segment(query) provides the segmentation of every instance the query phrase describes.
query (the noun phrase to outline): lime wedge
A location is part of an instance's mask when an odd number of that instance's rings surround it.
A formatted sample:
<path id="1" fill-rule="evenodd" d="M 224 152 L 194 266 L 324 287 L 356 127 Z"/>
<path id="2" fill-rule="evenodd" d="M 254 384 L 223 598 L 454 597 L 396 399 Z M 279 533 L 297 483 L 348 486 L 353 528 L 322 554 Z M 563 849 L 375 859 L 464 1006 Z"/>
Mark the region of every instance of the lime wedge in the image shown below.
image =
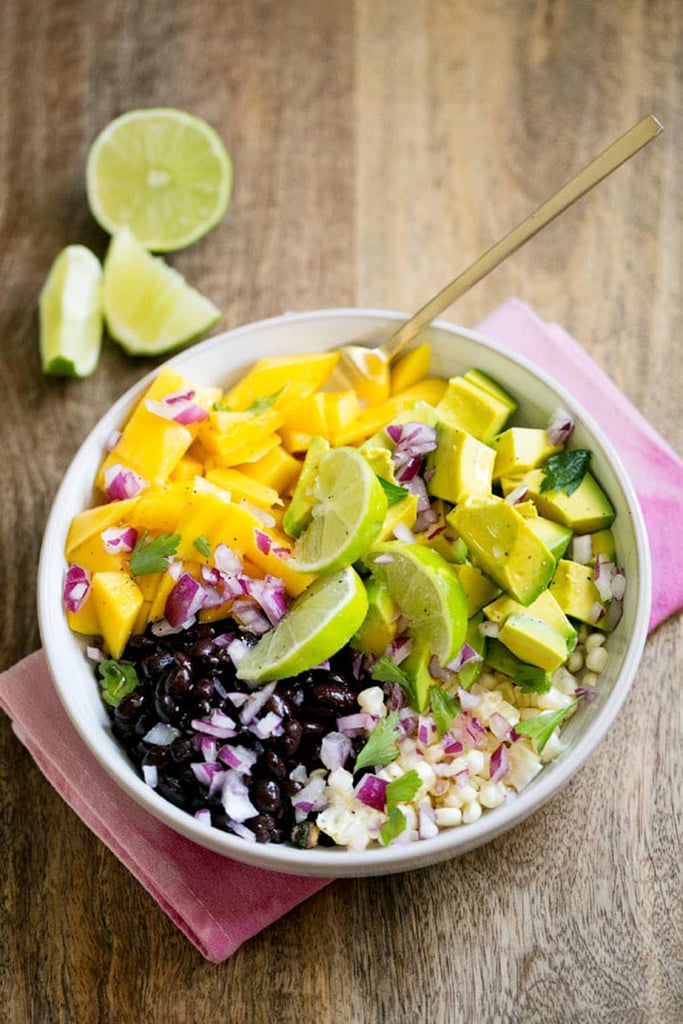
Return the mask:
<path id="1" fill-rule="evenodd" d="M 340 447 L 331 450 L 320 459 L 314 491 L 315 502 L 311 510 L 311 522 L 298 537 L 289 566 L 300 572 L 332 572 L 350 565 L 367 552 L 378 536 L 387 511 L 387 500 L 376 476 L 365 459 L 355 448 Z"/>
<path id="2" fill-rule="evenodd" d="M 126 227 L 116 233 L 110 244 L 104 266 L 102 298 L 108 332 L 130 355 L 158 355 L 193 340 L 213 325 L 220 318 L 220 312 L 214 304 L 189 285 L 182 276 L 160 258 L 152 256 Z"/>
<path id="3" fill-rule="evenodd" d="M 264 635 L 239 663 L 237 674 L 240 679 L 259 682 L 288 678 L 314 667 L 329 658 L 346 644 L 360 626 L 366 615 L 368 604 L 365 588 L 362 581 L 353 568 L 349 567 L 340 572 L 320 577 L 296 599 L 281 621 L 268 633 Z"/>
<path id="4" fill-rule="evenodd" d="M 390 596 L 409 621 L 408 631 L 414 640 L 416 648 L 437 656 L 443 666 L 452 660 L 460 650 L 464 641 L 467 627 L 467 603 L 466 596 L 455 569 L 438 553 L 422 545 L 388 541 L 376 545 L 364 560 L 372 575 L 386 586 Z"/>
<path id="5" fill-rule="evenodd" d="M 62 250 L 53 263 L 39 298 L 40 335 L 40 349 L 43 372 L 53 376 L 87 377 L 95 370 L 100 353 L 102 334 L 102 316 L 100 292 L 102 271 L 99 261 L 89 249 L 80 245 L 72 245 Z"/>
<path id="6" fill-rule="evenodd" d="M 112 121 L 97 137 L 89 152 L 86 171 L 87 197 L 93 216 L 110 235 L 127 225 L 146 248 L 160 252 L 174 251 L 188 245 L 206 234 L 223 216 L 231 196 L 233 175 L 231 161 L 217 132 L 202 119 L 174 108 L 132 110 Z"/>

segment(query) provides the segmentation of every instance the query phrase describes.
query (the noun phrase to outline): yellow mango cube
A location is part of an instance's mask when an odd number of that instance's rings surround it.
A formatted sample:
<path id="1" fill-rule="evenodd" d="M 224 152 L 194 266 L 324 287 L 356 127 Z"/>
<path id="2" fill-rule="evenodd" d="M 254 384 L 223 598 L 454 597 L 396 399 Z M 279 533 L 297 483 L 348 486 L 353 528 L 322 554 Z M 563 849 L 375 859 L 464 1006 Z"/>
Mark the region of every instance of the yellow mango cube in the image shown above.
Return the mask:
<path id="1" fill-rule="evenodd" d="M 354 390 L 327 392 L 323 393 L 325 418 L 328 430 L 328 439 L 351 424 L 360 413 L 361 409 L 358 396 Z"/>
<path id="2" fill-rule="evenodd" d="M 205 479 L 230 493 L 235 501 L 245 500 L 259 507 L 268 510 L 277 504 L 281 504 L 281 500 L 276 490 L 261 483 L 240 470 L 233 468 L 216 468 L 207 472 Z"/>
<path id="3" fill-rule="evenodd" d="M 113 554 L 107 553 L 100 534 L 94 534 L 80 544 L 70 550 L 69 557 L 70 561 L 93 573 L 104 572 L 110 572 L 117 573 L 123 571 L 127 556 L 121 553 Z"/>
<path id="4" fill-rule="evenodd" d="M 169 482 L 193 481 L 197 475 L 202 475 L 204 468 L 203 462 L 194 455 L 188 453 L 182 457 L 169 477 Z"/>
<path id="5" fill-rule="evenodd" d="M 92 598 L 92 592 L 86 598 L 78 612 L 67 611 L 66 614 L 68 625 L 74 632 L 84 635 L 91 636 L 99 635 L 101 632 L 98 614 L 96 604 Z"/>
<path id="6" fill-rule="evenodd" d="M 72 561 L 71 552 L 83 544 L 95 535 L 99 535 L 108 528 L 128 523 L 129 518 L 139 499 L 134 498 L 111 502 L 85 510 L 74 517 L 69 528 L 66 544 L 66 557 Z"/>
<path id="7" fill-rule="evenodd" d="M 285 404 L 294 400 L 298 401 L 319 390 L 332 373 L 339 359 L 339 352 L 326 352 L 267 358 L 258 361 L 233 388 L 226 393 L 224 401 L 231 409 L 242 411 L 248 409 L 255 399 L 273 395 L 286 386 L 282 396 Z"/>
<path id="8" fill-rule="evenodd" d="M 437 378 L 428 378 L 408 388 L 379 405 L 366 408 L 349 426 L 337 433 L 333 440 L 334 446 L 359 444 L 380 430 L 400 412 L 411 407 L 419 400 L 435 406 L 443 396 L 447 387 L 447 382 Z"/>
<path id="9" fill-rule="evenodd" d="M 93 575 L 91 598 L 94 602 L 105 646 L 114 659 L 119 659 L 131 634 L 143 601 L 140 590 L 132 578 L 122 572 L 98 572 Z"/>
<path id="10" fill-rule="evenodd" d="M 397 361 L 391 372 L 391 396 L 396 395 L 427 377 L 430 365 L 431 349 L 429 343 L 422 343 L 408 352 Z"/>
<path id="11" fill-rule="evenodd" d="M 147 489 L 140 495 L 130 517 L 130 524 L 139 530 L 145 530 L 174 533 L 176 529 L 183 507 L 193 492 L 194 480 L 190 481 L 178 481 L 161 487 Z"/>
<path id="12" fill-rule="evenodd" d="M 325 405 L 325 394 L 319 392 L 308 397 L 287 411 L 282 427 L 281 433 L 288 432 L 297 432 L 310 435 L 317 434 L 327 437 L 328 428 Z"/>
<path id="13" fill-rule="evenodd" d="M 302 463 L 280 445 L 274 448 L 258 460 L 235 467 L 246 475 L 275 490 L 280 494 L 286 493 L 296 482 L 301 471 Z"/>

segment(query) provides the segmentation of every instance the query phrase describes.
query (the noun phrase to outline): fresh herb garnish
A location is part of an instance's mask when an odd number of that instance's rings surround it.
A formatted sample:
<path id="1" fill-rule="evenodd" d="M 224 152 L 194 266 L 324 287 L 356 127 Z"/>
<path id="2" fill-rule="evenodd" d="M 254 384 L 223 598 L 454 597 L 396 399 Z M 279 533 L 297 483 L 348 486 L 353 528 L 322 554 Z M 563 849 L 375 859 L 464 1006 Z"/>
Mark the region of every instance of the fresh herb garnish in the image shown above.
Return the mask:
<path id="1" fill-rule="evenodd" d="M 211 552 L 211 543 L 205 535 L 201 535 L 194 539 L 193 544 L 194 547 L 203 557 L 208 558 Z"/>
<path id="2" fill-rule="evenodd" d="M 462 710 L 458 700 L 440 686 L 432 686 L 429 691 L 430 695 L 430 704 L 437 730 L 437 734 L 439 741 L 450 728 L 454 719 Z"/>
<path id="3" fill-rule="evenodd" d="M 410 494 L 409 489 L 400 485 L 396 484 L 377 474 L 377 478 L 382 488 L 387 499 L 388 506 L 390 507 L 398 503 Z"/>
<path id="4" fill-rule="evenodd" d="M 413 682 L 409 675 L 388 656 L 382 655 L 371 668 L 371 676 L 373 680 L 380 682 L 396 683 L 402 686 L 406 692 L 409 703 L 414 704 L 416 696 Z"/>
<path id="5" fill-rule="evenodd" d="M 543 471 L 544 476 L 540 488 L 541 492 L 562 490 L 569 496 L 579 487 L 588 469 L 591 457 L 591 452 L 583 449 L 575 449 L 566 451 L 549 457 Z"/>
<path id="6" fill-rule="evenodd" d="M 211 406 L 211 411 L 220 412 L 229 412 L 233 411 L 229 405 L 221 401 L 214 401 Z"/>
<path id="7" fill-rule="evenodd" d="M 359 753 L 354 766 L 354 773 L 364 767 L 373 767 L 377 765 L 386 765 L 394 761 L 398 756 L 397 742 L 401 735 L 401 730 L 398 724 L 398 711 L 392 711 L 384 718 L 380 719 L 370 735 L 366 743 Z"/>
<path id="8" fill-rule="evenodd" d="M 516 666 L 514 672 L 514 683 L 521 688 L 523 692 L 531 692 L 544 693 L 551 689 L 552 682 L 552 678 L 549 672 L 539 667 L 523 663 Z"/>
<path id="9" fill-rule="evenodd" d="M 515 732 L 520 735 L 525 735 L 529 737 L 535 742 L 536 750 L 540 754 L 555 730 L 579 702 L 578 698 L 566 707 L 558 711 L 545 713 L 534 718 L 517 723 L 514 727 Z"/>
<path id="10" fill-rule="evenodd" d="M 130 557 L 130 570 L 132 577 L 146 575 L 165 571 L 168 565 L 168 560 L 175 554 L 181 539 L 180 534 L 161 533 L 156 537 L 147 541 L 149 530 L 145 530 L 138 539 Z"/>
<path id="11" fill-rule="evenodd" d="M 250 405 L 247 410 L 249 413 L 262 413 L 269 410 L 275 403 L 285 389 L 286 385 L 283 385 L 279 390 L 269 395 L 256 398 Z"/>
<path id="12" fill-rule="evenodd" d="M 98 664 L 97 669 L 103 700 L 112 707 L 116 707 L 121 699 L 138 687 L 139 681 L 135 668 L 132 664 L 111 659 L 104 659 Z"/>
<path id="13" fill-rule="evenodd" d="M 389 783 L 385 792 L 387 810 L 389 811 L 400 803 L 410 803 L 422 785 L 422 779 L 416 770 L 412 769 L 398 778 L 393 780 Z"/>
<path id="14" fill-rule="evenodd" d="M 389 813 L 388 819 L 380 831 L 380 840 L 383 846 L 387 846 L 406 829 L 407 823 L 406 817 L 398 807 L 393 807 Z"/>

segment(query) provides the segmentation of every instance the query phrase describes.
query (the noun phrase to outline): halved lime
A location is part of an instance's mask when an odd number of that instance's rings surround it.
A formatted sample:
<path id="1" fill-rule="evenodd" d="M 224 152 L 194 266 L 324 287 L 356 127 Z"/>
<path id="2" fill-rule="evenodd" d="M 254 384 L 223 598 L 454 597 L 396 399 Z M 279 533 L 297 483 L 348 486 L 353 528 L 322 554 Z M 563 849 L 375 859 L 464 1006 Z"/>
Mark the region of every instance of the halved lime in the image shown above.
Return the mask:
<path id="1" fill-rule="evenodd" d="M 385 584 L 390 595 L 409 622 L 408 630 L 419 650 L 427 650 L 444 665 L 453 659 L 461 649 L 467 629 L 467 603 L 466 596 L 455 569 L 438 553 L 422 545 L 391 541 L 376 545 L 363 560 L 374 577 Z"/>
<path id="2" fill-rule="evenodd" d="M 98 136 L 90 149 L 86 171 L 87 196 L 92 213 L 100 225 L 111 234 L 127 225 L 147 249 L 162 252 L 177 250 L 199 239 L 221 219 L 230 200 L 233 176 L 232 165 L 219 134 L 202 119 L 183 111 L 171 108 L 150 108 L 131 111 L 113 120 Z"/>
<path id="3" fill-rule="evenodd" d="M 239 663 L 237 674 L 240 679 L 259 682 L 288 678 L 314 667 L 329 658 L 346 644 L 360 626 L 367 612 L 368 602 L 363 582 L 353 568 L 349 567 L 337 573 L 321 576 L 297 598 L 280 622 L 269 632 L 264 635 Z"/>
<path id="4" fill-rule="evenodd" d="M 112 238 L 104 265 L 102 299 L 108 332 L 130 355 L 158 355 L 193 340 L 213 325 L 221 315 L 217 307 L 187 283 L 183 277 L 160 258 L 152 256 L 127 228 L 123 228 Z"/>
<path id="5" fill-rule="evenodd" d="M 347 447 L 340 447 L 331 450 L 321 458 L 314 490 L 315 502 L 311 510 L 311 522 L 298 537 L 289 566 L 300 572 L 333 572 L 350 565 L 365 554 L 379 535 L 387 510 L 387 500 L 377 477 L 358 450 Z"/>
<path id="6" fill-rule="evenodd" d="M 43 373 L 59 376 L 86 377 L 94 371 L 99 358 L 102 335 L 101 279 L 102 269 L 98 259 L 89 249 L 80 245 L 71 245 L 62 250 L 53 263 L 39 297 L 40 349 Z"/>

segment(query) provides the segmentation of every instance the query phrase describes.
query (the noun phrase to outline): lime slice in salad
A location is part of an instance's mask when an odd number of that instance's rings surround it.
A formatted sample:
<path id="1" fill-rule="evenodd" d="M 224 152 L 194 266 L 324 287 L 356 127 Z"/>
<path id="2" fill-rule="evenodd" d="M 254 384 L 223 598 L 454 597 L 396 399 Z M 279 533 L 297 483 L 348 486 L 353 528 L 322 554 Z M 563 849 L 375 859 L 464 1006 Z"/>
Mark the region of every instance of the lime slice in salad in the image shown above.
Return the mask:
<path id="1" fill-rule="evenodd" d="M 289 566 L 300 572 L 332 572 L 352 564 L 368 551 L 378 536 L 387 512 L 387 500 L 378 479 L 364 458 L 355 448 L 341 447 L 331 450 L 322 457 L 319 463 L 310 523 L 298 537 Z"/>
<path id="2" fill-rule="evenodd" d="M 62 250 L 53 263 L 39 298 L 40 335 L 40 350 L 43 372 L 52 376 L 86 377 L 94 371 L 99 358 L 102 335 L 101 283 L 102 269 L 97 257 L 83 245 L 71 245 Z"/>
<path id="3" fill-rule="evenodd" d="M 279 623 L 250 649 L 238 665 L 237 675 L 241 679 L 258 682 L 285 679 L 312 668 L 329 658 L 347 643 L 360 626 L 366 615 L 368 604 L 365 588 L 362 581 L 353 568 L 349 567 L 337 573 L 321 576 L 297 598 Z"/>
<path id="4" fill-rule="evenodd" d="M 183 111 L 171 108 L 132 110 L 112 121 L 95 140 L 89 153 L 86 171 L 87 196 L 92 213 L 100 225 L 111 234 L 127 225 L 146 248 L 160 252 L 174 251 L 188 245 L 206 234 L 223 216 L 231 195 L 233 174 L 231 161 L 217 132 L 203 120 Z"/>
<path id="5" fill-rule="evenodd" d="M 160 258 L 152 256 L 127 228 L 123 228 L 112 238 L 104 265 L 102 299 L 107 328 L 111 336 L 131 355 L 158 355 L 193 340 L 215 324 L 221 314 L 216 306 L 187 283 L 183 277 Z"/>
<path id="6" fill-rule="evenodd" d="M 408 629 L 418 650 L 427 650 L 445 665 L 458 654 L 464 641 L 467 627 L 467 602 L 464 590 L 455 569 L 437 552 L 425 546 L 394 541 L 388 541 L 376 545 L 364 560 L 372 575 L 386 586 L 391 597 L 409 621 Z"/>

